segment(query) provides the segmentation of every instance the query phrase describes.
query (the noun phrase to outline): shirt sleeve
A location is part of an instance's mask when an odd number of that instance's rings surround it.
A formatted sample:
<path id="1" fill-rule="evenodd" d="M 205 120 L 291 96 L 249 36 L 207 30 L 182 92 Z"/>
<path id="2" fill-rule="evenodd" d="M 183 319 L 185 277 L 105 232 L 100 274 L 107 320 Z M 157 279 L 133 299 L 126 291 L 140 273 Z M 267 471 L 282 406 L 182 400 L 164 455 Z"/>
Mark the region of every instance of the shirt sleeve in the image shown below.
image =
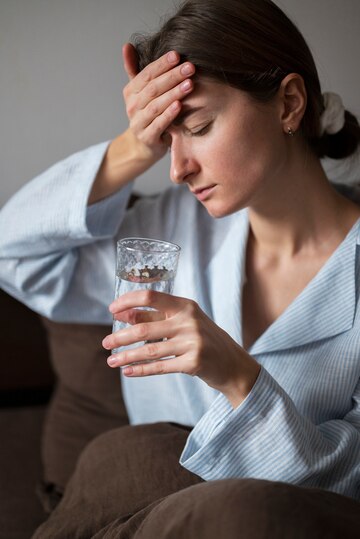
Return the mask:
<path id="1" fill-rule="evenodd" d="M 1 256 L 37 256 L 50 251 L 52 247 L 56 250 L 84 244 L 92 240 L 92 236 L 110 236 L 118 226 L 122 218 L 122 213 L 119 209 L 119 202 L 123 200 L 122 206 L 127 203 L 128 191 L 124 189 L 106 200 L 88 207 L 87 202 L 89 194 L 107 149 L 108 143 L 102 143 L 77 153 L 54 165 L 28 183 L 13 196 L 0 212 L 0 221 L 1 239 L 0 249 Z M 106 212 L 110 213 L 111 219 L 105 224 Z M 118 210 L 110 212 L 111 207 Z"/>
<path id="2" fill-rule="evenodd" d="M 246 399 L 234 410 L 224 395 L 220 394 L 190 434 L 179 462 L 189 470 L 207 480 L 250 477 L 323 488 L 356 498 L 360 496 L 360 381 L 357 386 L 353 398 L 353 409 L 343 418 L 335 419 L 316 425 L 298 412 L 292 400 L 267 371 L 262 366 L 258 379 Z"/>
<path id="3" fill-rule="evenodd" d="M 109 143 L 105 142 L 77 153 L 56 164 L 27 184 L 9 200 L 0 213 L 0 287 L 39 313 L 58 321 L 105 323 L 112 321 L 107 306 L 112 299 L 115 267 L 115 255 L 114 236 L 124 217 L 132 186 L 128 185 L 112 196 L 89 207 L 86 202 Z"/>

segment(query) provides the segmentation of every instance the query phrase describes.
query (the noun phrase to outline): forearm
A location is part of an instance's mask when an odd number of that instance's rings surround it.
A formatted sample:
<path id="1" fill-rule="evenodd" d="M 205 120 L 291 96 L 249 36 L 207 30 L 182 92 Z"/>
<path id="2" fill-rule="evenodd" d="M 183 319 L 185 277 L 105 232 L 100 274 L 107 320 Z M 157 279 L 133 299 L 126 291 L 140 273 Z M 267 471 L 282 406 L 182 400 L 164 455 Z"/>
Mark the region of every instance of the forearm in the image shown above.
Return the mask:
<path id="1" fill-rule="evenodd" d="M 154 156 L 154 153 L 137 139 L 130 128 L 112 141 L 108 148 L 91 190 L 88 201 L 89 206 L 113 194 L 132 181 L 144 172 L 154 164 L 158 158 Z"/>

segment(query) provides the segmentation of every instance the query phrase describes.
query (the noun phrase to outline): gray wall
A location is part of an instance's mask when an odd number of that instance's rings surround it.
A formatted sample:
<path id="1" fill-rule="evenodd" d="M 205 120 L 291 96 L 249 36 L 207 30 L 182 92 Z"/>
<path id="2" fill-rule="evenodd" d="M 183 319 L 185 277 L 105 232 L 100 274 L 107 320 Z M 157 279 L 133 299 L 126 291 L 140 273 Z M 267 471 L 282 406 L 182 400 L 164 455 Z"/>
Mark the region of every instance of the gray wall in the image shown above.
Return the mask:
<path id="1" fill-rule="evenodd" d="M 24 183 L 56 161 L 89 145 L 112 138 L 125 129 L 127 123 L 122 101 L 122 88 L 127 79 L 122 67 L 121 46 L 134 31 L 152 31 L 156 26 L 160 15 L 172 8 L 173 0 L 0 0 L 0 61 L 1 73 L 0 96 L 0 173 L 0 206 Z M 317 62 L 324 89 L 340 93 L 348 109 L 360 116 L 360 75 L 359 71 L 360 35 L 360 0 L 276 0 L 298 25 L 310 44 Z M 168 163 L 166 159 L 139 179 L 137 186 L 143 192 L 157 190 L 168 184 Z"/>

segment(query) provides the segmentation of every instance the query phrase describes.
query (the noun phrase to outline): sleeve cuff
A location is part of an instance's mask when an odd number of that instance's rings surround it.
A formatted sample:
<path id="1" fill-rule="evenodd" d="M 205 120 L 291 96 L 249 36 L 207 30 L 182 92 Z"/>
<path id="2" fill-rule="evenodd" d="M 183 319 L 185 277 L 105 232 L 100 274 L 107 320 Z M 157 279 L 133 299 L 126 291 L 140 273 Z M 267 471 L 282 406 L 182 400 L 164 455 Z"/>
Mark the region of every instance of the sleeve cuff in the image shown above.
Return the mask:
<path id="1" fill-rule="evenodd" d="M 237 444 L 244 442 L 247 446 L 247 440 L 253 438 L 255 432 L 263 420 L 268 415 L 271 405 L 275 382 L 269 373 L 262 366 L 259 375 L 251 391 L 243 402 L 234 410 L 224 395 L 220 394 L 206 413 L 196 425 L 190 434 L 180 458 L 180 464 L 189 470 L 207 480 L 214 478 L 212 471 L 219 463 L 221 453 L 229 444 L 233 444 L 234 436 Z"/>
<path id="2" fill-rule="evenodd" d="M 89 232 L 93 237 L 101 237 L 99 238 L 111 237 L 115 235 L 123 219 L 124 215 L 131 193 L 133 184 L 131 183 L 122 188 L 122 189 L 113 195 L 88 207 L 86 211 L 86 225 Z"/>

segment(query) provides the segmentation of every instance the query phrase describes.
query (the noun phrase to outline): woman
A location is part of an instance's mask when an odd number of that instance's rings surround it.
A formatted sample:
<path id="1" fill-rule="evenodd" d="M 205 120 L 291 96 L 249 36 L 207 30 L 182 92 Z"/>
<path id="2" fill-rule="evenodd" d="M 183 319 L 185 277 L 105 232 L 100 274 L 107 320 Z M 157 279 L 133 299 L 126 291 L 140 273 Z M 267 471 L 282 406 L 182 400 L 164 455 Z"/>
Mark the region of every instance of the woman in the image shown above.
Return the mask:
<path id="1" fill-rule="evenodd" d="M 124 63 L 130 80 L 124 91 L 130 129 L 113 141 L 84 151 L 53 167 L 22 190 L 2 211 L 2 287 L 39 312 L 56 320 L 102 322 L 110 320 L 107 306 L 112 296 L 115 261 L 114 238 L 143 235 L 173 241 L 183 247 L 173 296 L 159 293 L 136 292 L 122 296 L 109 306 L 114 317 L 133 320 L 131 327 L 103 339 L 107 350 L 140 341 L 160 341 L 108 357 L 110 367 L 122 367 L 123 390 L 132 424 L 172 422 L 191 427 L 180 461 L 185 470 L 178 469 L 160 496 L 151 480 L 149 496 L 128 506 L 123 501 L 134 476 L 125 481 L 123 469 L 111 472 L 120 490 L 113 494 L 110 514 L 80 536 L 155 537 L 152 527 L 131 536 L 142 522 L 159 523 L 178 503 L 182 488 L 192 485 L 180 501 L 203 499 L 212 531 L 236 537 L 247 514 L 259 507 L 246 505 L 263 499 L 263 480 L 324 489 L 334 493 L 320 491 L 330 508 L 337 494 L 360 498 L 360 402 L 359 315 L 357 307 L 360 206 L 339 194 L 327 179 L 318 158 L 327 155 L 338 159 L 356 153 L 360 142 L 360 128 L 355 118 L 343 108 L 340 97 L 322 93 L 310 50 L 296 28 L 270 0 L 188 0 L 157 34 L 124 46 Z M 125 213 L 132 180 L 163 156 L 168 148 L 171 152 L 171 180 L 178 185 L 152 200 L 142 200 Z M 99 464 L 89 467 L 84 456 L 63 501 L 36 537 L 74 537 L 70 524 L 76 482 L 90 480 Z M 134 470 L 144 464 L 144 454 L 135 459 L 136 432 L 150 432 L 151 427 L 130 427 L 134 440 L 127 450 L 123 434 L 102 438 L 102 451 L 115 442 L 128 465 L 131 454 Z M 162 532 L 164 537 L 202 536 L 184 516 L 182 531 Z M 84 512 L 100 503 L 101 470 L 96 500 L 83 504 Z M 139 306 L 156 308 L 157 313 L 132 311 Z M 329 514 L 329 534 L 340 523 Z M 285 498 L 290 500 L 297 487 L 287 487 Z M 218 529 L 208 515 L 211 506 Z M 261 536 L 258 528 L 246 536 Z M 235 529 L 226 529 L 230 516 Z M 156 360 L 146 364 L 135 364 L 145 359 Z M 25 209 L 26 220 L 18 222 Z"/>

